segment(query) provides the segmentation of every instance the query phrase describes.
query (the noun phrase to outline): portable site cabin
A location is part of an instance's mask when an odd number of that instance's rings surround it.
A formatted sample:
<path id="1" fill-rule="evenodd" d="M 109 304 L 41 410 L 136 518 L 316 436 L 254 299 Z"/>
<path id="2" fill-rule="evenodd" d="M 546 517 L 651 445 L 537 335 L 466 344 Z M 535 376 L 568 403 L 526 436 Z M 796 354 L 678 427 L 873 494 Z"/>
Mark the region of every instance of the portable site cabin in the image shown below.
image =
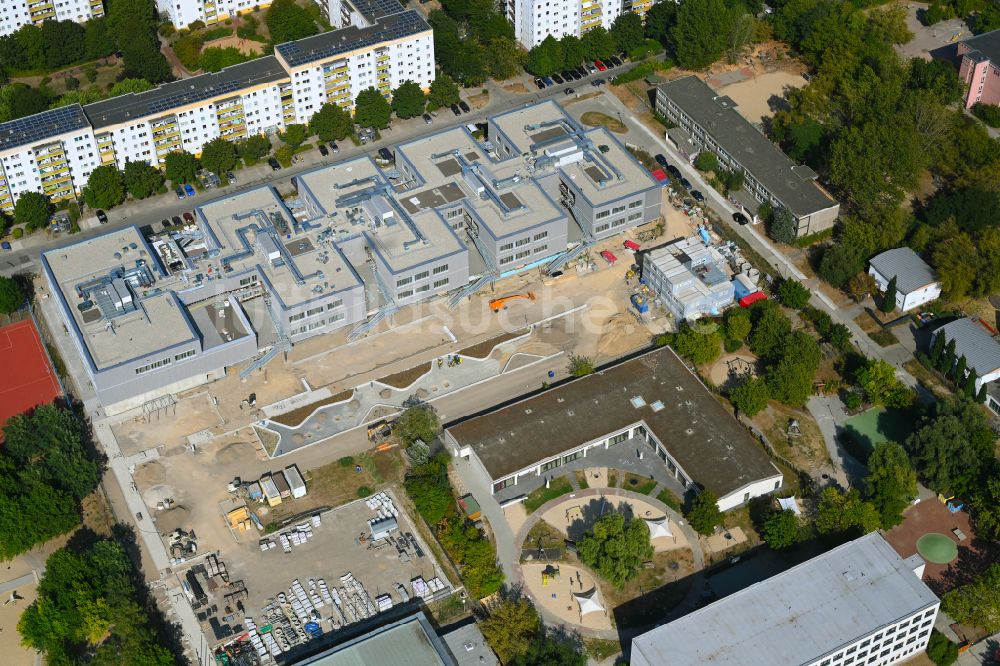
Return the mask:
<path id="1" fill-rule="evenodd" d="M 266 474 L 260 478 L 260 483 L 266 503 L 272 507 L 281 504 L 281 499 L 279 491 L 271 475 L 270 474 Z"/>
<path id="2" fill-rule="evenodd" d="M 284 469 L 283 474 L 290 488 L 292 498 L 300 498 L 306 495 L 306 486 L 300 473 L 295 465 L 290 465 Z"/>
<path id="3" fill-rule="evenodd" d="M 272 474 L 272 478 L 278 490 L 279 494 L 282 499 L 289 499 L 291 496 L 291 490 L 287 481 L 284 475 L 280 473 Z"/>
<path id="4" fill-rule="evenodd" d="M 392 533 L 398 530 L 398 524 L 395 517 L 390 516 L 385 518 L 371 521 L 370 525 L 372 541 L 386 538 Z"/>
<path id="5" fill-rule="evenodd" d="M 263 501 L 263 493 L 261 485 L 257 480 L 247 486 L 247 492 L 249 499 L 256 501 Z"/>

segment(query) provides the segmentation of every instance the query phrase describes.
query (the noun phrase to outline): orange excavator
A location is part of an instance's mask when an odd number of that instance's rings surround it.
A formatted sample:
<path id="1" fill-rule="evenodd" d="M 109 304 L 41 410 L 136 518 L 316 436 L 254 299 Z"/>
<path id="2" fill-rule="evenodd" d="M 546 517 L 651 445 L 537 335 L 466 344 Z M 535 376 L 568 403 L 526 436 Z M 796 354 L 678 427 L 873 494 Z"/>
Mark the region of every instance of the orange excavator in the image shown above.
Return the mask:
<path id="1" fill-rule="evenodd" d="M 524 294 L 518 294 L 491 300 L 489 305 L 493 312 L 496 313 L 502 309 L 506 309 L 509 301 L 520 299 L 525 299 L 531 301 L 535 301 L 535 295 L 531 292 L 527 292 Z"/>

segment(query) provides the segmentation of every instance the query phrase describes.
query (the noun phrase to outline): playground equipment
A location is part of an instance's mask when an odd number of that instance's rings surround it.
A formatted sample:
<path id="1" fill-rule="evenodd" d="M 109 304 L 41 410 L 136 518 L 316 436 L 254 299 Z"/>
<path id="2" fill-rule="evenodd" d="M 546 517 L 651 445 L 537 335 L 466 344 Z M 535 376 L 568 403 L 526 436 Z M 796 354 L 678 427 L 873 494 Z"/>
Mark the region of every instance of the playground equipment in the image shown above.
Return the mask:
<path id="1" fill-rule="evenodd" d="M 524 294 L 517 294 L 492 300 L 488 303 L 491 309 L 495 314 L 502 309 L 506 309 L 509 301 L 524 299 L 531 301 L 535 301 L 535 295 L 531 292 L 527 292 Z"/>

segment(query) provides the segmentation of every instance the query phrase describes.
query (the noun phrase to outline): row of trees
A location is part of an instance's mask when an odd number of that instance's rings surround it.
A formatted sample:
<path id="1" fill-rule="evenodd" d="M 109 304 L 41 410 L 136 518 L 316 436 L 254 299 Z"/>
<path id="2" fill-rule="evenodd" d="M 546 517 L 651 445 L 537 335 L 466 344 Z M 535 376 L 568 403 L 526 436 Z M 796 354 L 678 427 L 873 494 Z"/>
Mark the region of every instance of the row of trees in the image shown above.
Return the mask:
<path id="1" fill-rule="evenodd" d="M 56 21 L 52 20 L 44 21 L 40 27 L 30 23 L 22 26 L 15 32 L 0 37 L 0 68 L 7 72 L 28 71 L 43 71 L 50 72 L 66 67 L 106 57 L 116 51 L 116 40 L 109 31 L 107 18 L 95 18 L 82 24 L 71 20 Z"/>
<path id="2" fill-rule="evenodd" d="M 529 600 L 523 597 L 507 597 L 488 609 L 488 613 L 479 623 L 481 631 L 502 664 L 506 666 L 584 666 L 587 662 L 578 636 L 562 634 L 544 625 L 535 608 Z"/>
<path id="3" fill-rule="evenodd" d="M 157 31 L 159 16 L 155 0 L 117 0 L 109 3 L 107 17 L 109 32 L 116 38 L 116 45 L 124 60 L 124 77 L 142 79 L 154 84 L 170 81 L 173 77 L 170 66 L 161 51 Z"/>
<path id="4" fill-rule="evenodd" d="M 153 601 L 144 593 L 145 584 L 120 543 L 111 539 L 98 539 L 88 544 L 76 542 L 53 553 L 46 561 L 46 568 L 37 590 L 38 599 L 23 612 L 17 627 L 24 644 L 41 652 L 48 663 L 142 664 L 150 666 L 173 666 L 178 663 L 171 651 L 164 646 L 171 638 L 156 631 L 165 625 Z"/>
<path id="5" fill-rule="evenodd" d="M 427 19 L 434 32 L 435 61 L 441 71 L 465 87 L 480 86 L 489 78 L 500 80 L 508 79 L 520 73 L 524 65 L 525 53 L 515 39 L 512 26 L 489 0 L 448 0 L 442 3 L 442 10 L 431 11 Z"/>
<path id="6" fill-rule="evenodd" d="M 95 489 L 100 479 L 101 468 L 86 428 L 72 411 L 53 405 L 42 405 L 30 414 L 23 414 L 10 418 L 4 427 L 5 444 L 0 453 L 0 558 L 8 560 L 54 537 L 72 530 L 80 521 L 80 501 Z"/>

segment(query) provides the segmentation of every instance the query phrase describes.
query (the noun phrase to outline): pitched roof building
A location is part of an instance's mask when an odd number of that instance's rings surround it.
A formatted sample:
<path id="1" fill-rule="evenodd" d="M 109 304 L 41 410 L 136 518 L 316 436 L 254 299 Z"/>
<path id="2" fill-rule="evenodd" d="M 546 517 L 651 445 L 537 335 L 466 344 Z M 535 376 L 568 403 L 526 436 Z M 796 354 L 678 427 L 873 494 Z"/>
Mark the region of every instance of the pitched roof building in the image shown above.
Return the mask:
<path id="1" fill-rule="evenodd" d="M 879 292 L 884 292 L 892 279 L 896 278 L 896 290 L 895 305 L 903 311 L 908 311 L 934 300 L 941 295 L 941 286 L 933 269 L 909 247 L 901 247 L 888 250 L 872 258 L 869 263 L 869 274 L 875 279 Z"/>

